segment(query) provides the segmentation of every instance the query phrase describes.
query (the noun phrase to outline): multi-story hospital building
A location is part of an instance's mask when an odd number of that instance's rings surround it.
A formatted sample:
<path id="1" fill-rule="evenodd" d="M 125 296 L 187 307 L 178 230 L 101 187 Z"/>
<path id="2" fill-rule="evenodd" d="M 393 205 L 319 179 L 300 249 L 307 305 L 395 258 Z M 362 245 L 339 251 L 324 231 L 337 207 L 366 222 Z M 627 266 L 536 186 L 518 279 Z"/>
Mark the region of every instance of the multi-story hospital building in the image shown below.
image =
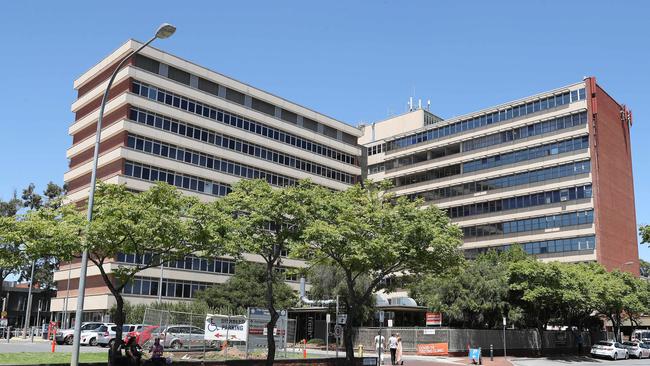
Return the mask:
<path id="1" fill-rule="evenodd" d="M 489 248 L 503 249 L 516 244 L 542 259 L 568 261 L 597 261 L 608 267 L 639 273 L 630 145 L 630 114 L 589 77 L 582 82 L 454 118 L 443 119 L 422 108 L 413 108 L 405 114 L 358 128 L 149 46 L 131 60 L 117 75 L 106 108 L 100 148 L 98 178 L 106 182 L 122 184 L 135 191 L 145 190 L 158 180 L 173 184 L 187 194 L 209 201 L 229 193 L 231 185 L 240 179 L 261 178 L 280 188 L 304 178 L 334 190 L 343 190 L 363 178 L 391 180 L 395 194 L 423 199 L 425 205 L 434 204 L 445 209 L 464 232 L 464 248 L 469 258 Z M 64 176 L 70 201 L 82 203 L 88 195 L 98 110 L 104 89 L 118 61 L 141 43 L 130 40 L 74 81 L 77 97 L 71 107 L 75 117 L 68 129 L 73 144 L 67 151 L 69 169 Z M 125 299 L 132 303 L 154 302 L 161 293 L 163 300 L 191 300 L 195 292 L 213 284 L 225 282 L 236 270 L 232 259 L 189 257 L 165 266 L 163 284 L 159 289 L 160 268 L 145 269 L 125 290 Z M 60 321 L 63 310 L 75 310 L 79 273 L 79 262 L 64 265 L 54 274 L 58 291 L 51 308 Z M 102 320 L 114 301 L 93 264 L 88 269 L 84 320 Z M 109 273 L 117 267 L 144 259 L 124 253 L 104 266 Z M 304 261 L 286 258 L 282 264 L 288 268 L 305 266 Z M 297 280 L 288 273 L 287 281 L 297 289 Z M 260 260 L 251 254 L 247 260 Z"/>
<path id="2" fill-rule="evenodd" d="M 490 248 L 505 249 L 513 245 L 521 245 L 525 251 L 542 259 L 576 262 L 598 261 L 609 269 L 618 268 L 638 274 L 639 269 L 630 140 L 631 113 L 608 94 L 590 77 L 581 82 L 450 119 L 441 119 L 424 108 L 413 108 L 407 113 L 363 127 L 364 136 L 358 141 L 367 148 L 367 174 L 370 179 L 392 181 L 395 195 L 422 199 L 425 205 L 433 204 L 446 210 L 452 221 L 463 229 L 465 254 L 470 258 Z"/>

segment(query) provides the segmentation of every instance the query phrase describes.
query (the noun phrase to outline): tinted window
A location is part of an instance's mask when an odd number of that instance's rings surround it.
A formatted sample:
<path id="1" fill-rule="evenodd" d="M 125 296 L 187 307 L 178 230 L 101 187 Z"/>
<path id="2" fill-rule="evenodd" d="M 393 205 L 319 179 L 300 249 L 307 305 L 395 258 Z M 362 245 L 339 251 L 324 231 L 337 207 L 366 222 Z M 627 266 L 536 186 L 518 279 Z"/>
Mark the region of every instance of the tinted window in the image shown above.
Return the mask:
<path id="1" fill-rule="evenodd" d="M 179 82 L 188 85 L 190 84 L 190 75 L 189 73 L 176 68 L 169 65 L 168 70 L 168 78 Z"/>
<path id="2" fill-rule="evenodd" d="M 218 84 L 215 83 L 211 81 L 202 78 L 198 78 L 198 88 L 203 91 L 210 93 L 214 95 L 218 95 Z"/>
<path id="3" fill-rule="evenodd" d="M 243 105 L 244 103 L 244 98 L 245 100 L 244 94 L 232 89 L 228 88 L 226 90 L 226 99 L 237 103 Z"/>
<path id="4" fill-rule="evenodd" d="M 135 66 L 142 69 L 158 74 L 159 72 L 159 67 L 160 63 L 159 62 L 149 58 L 141 55 L 142 54 L 137 54 L 135 58 Z"/>

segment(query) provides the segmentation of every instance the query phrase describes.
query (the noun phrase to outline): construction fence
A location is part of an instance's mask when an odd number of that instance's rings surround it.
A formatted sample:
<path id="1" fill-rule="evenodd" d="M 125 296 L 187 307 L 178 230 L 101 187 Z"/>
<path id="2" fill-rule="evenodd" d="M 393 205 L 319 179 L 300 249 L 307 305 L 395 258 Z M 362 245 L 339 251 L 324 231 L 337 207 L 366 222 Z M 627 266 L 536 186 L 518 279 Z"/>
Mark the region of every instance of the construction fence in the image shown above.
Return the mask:
<path id="1" fill-rule="evenodd" d="M 267 310 L 254 308 L 248 309 L 247 314 L 241 315 L 198 314 L 146 308 L 143 318 L 143 330 L 137 338 L 138 343 L 145 349 L 149 349 L 155 338 L 160 338 L 161 343 L 166 350 L 183 350 L 193 352 L 207 352 L 218 352 L 226 358 L 238 359 L 252 357 L 257 358 L 266 354 L 268 348 L 266 325 L 270 318 Z M 296 343 L 296 321 L 288 318 L 284 310 L 273 331 L 276 350 L 285 350 Z"/>
<path id="2" fill-rule="evenodd" d="M 407 328 L 396 328 L 381 328 L 381 334 L 387 341 L 391 334 L 398 333 L 402 340 L 404 352 L 417 352 L 419 345 L 436 344 L 443 343 L 447 344 L 449 352 L 463 352 L 471 348 L 481 348 L 488 351 L 491 347 L 495 350 L 495 354 L 503 354 L 504 344 L 507 351 L 523 351 L 540 350 L 543 342 L 543 349 L 552 352 L 559 352 L 577 350 L 578 346 L 579 333 L 581 337 L 583 350 L 589 348 L 593 343 L 613 337 L 604 332 L 544 331 L 541 340 L 538 332 L 533 329 L 517 330 L 513 329 L 499 330 L 432 328 L 411 327 Z M 365 349 L 375 349 L 375 337 L 380 333 L 380 328 L 357 328 L 353 337 L 355 346 L 363 345 Z"/>

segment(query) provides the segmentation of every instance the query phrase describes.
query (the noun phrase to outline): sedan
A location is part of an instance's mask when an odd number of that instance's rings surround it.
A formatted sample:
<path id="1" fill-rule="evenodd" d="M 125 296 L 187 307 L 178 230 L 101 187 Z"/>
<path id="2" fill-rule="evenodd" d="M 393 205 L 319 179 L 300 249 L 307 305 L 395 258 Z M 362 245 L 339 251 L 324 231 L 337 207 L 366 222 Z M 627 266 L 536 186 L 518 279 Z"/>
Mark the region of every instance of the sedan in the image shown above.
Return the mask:
<path id="1" fill-rule="evenodd" d="M 591 353 L 592 357 L 606 357 L 610 358 L 614 360 L 623 359 L 627 359 L 629 356 L 628 350 L 620 343 L 615 341 L 600 341 L 591 347 Z"/>
<path id="2" fill-rule="evenodd" d="M 650 358 L 650 345 L 645 344 L 641 342 L 635 341 L 627 341 L 622 343 L 623 345 L 628 351 L 630 357 L 639 358 L 639 359 L 644 358 Z"/>

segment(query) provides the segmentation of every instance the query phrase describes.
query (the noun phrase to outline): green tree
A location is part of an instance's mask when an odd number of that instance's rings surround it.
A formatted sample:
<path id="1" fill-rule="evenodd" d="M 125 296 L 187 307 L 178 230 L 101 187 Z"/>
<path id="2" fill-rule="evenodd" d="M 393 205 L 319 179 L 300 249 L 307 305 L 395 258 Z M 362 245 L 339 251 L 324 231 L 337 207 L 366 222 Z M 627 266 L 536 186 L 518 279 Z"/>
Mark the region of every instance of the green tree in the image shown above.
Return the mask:
<path id="1" fill-rule="evenodd" d="M 227 240 L 229 252 L 233 255 L 239 256 L 243 253 L 251 253 L 259 256 L 264 264 L 266 289 L 265 294 L 266 308 L 270 312 L 271 319 L 267 325 L 267 333 L 268 350 L 266 364 L 271 366 L 275 357 L 275 341 L 273 335 L 273 330 L 279 318 L 278 307 L 274 293 L 275 286 L 280 276 L 276 268 L 281 266 L 283 254 L 290 250 L 301 237 L 304 228 L 308 221 L 308 210 L 311 206 L 310 202 L 314 186 L 308 182 L 301 182 L 295 186 L 278 189 L 274 188 L 264 180 L 242 180 L 233 186 L 232 192 L 222 199 L 213 203 L 223 212 L 234 218 Z"/>
<path id="2" fill-rule="evenodd" d="M 642 259 L 639 259 L 640 265 L 640 275 L 643 277 L 650 277 L 650 262 L 646 261 Z"/>
<path id="3" fill-rule="evenodd" d="M 562 274 L 561 265 L 557 262 L 545 263 L 532 258 L 511 263 L 508 270 L 510 294 L 510 303 L 521 308 L 524 314 L 524 321 L 537 329 L 540 341 L 540 351 L 543 355 L 544 350 L 543 333 L 553 318 L 559 316 L 562 303 L 562 294 L 560 290 L 562 286 Z"/>
<path id="4" fill-rule="evenodd" d="M 204 240 L 217 237 L 212 230 L 219 225 L 218 217 L 206 214 L 205 206 L 196 199 L 184 195 L 174 187 L 163 183 L 156 184 L 145 192 L 135 193 L 128 190 L 125 186 L 100 183 L 97 188 L 93 219 L 90 225 L 85 219 L 85 215 L 69 205 L 49 209 L 58 214 L 50 221 L 67 220 L 74 224 L 75 238 L 62 238 L 54 235 L 55 241 L 37 244 L 35 252 L 43 256 L 55 253 L 64 259 L 79 255 L 80 250 L 88 250 L 88 260 L 97 267 L 104 282 L 116 301 L 116 308 L 114 320 L 117 326 L 116 339 L 122 339 L 122 326 L 124 322 L 124 300 L 122 296 L 122 290 L 139 272 L 197 251 L 205 250 L 208 245 L 213 253 L 218 251 L 213 244 Z M 121 253 L 135 254 L 141 260 L 138 264 L 122 265 L 109 271 L 105 265 Z M 27 216 L 24 221 L 24 231 L 34 231 L 34 237 L 48 237 L 47 231 L 38 228 L 37 223 Z M 206 217 L 214 221 L 206 222 Z"/>
<path id="5" fill-rule="evenodd" d="M 267 274 L 263 265 L 257 263 L 241 261 L 236 264 L 236 269 L 235 274 L 222 284 L 216 284 L 200 292 L 196 296 L 197 299 L 203 301 L 211 308 L 230 309 L 229 313 L 245 313 L 246 309 L 250 307 L 266 307 L 266 278 Z M 286 309 L 295 306 L 297 298 L 293 290 L 284 281 L 282 275 L 273 277 L 273 293 L 275 306 L 280 309 Z"/>
<path id="6" fill-rule="evenodd" d="M 309 292 L 309 297 L 314 300 L 334 300 L 339 296 L 340 305 L 346 309 L 349 305 L 347 301 L 350 297 L 348 294 L 344 271 L 338 266 L 323 264 L 317 264 L 312 266 L 307 273 L 307 277 L 311 286 Z M 354 321 L 353 326 L 361 326 L 372 317 L 375 311 L 375 299 L 370 297 L 359 307 L 358 314 Z M 366 275 L 360 275 L 356 282 L 357 291 L 360 292 L 367 288 L 370 283 L 370 277 Z M 331 302 L 328 309 L 330 313 L 336 310 L 336 302 Z M 384 291 L 391 291 L 388 287 Z"/>
<path id="7" fill-rule="evenodd" d="M 501 324 L 503 315 L 512 321 L 519 320 L 519 314 L 516 308 L 511 307 L 508 301 L 509 288 L 508 279 L 508 266 L 514 261 L 526 258 L 526 254 L 518 247 L 514 247 L 508 252 L 498 252 L 491 250 L 466 263 L 457 269 L 445 274 L 426 276 L 415 281 L 411 287 L 411 296 L 419 303 L 426 304 L 430 309 L 444 313 L 449 323 L 467 328 L 492 328 Z"/>
<path id="8" fill-rule="evenodd" d="M 640 235 L 642 239 L 642 243 L 646 244 L 649 243 L 650 243 L 650 225 L 641 225 L 639 229 L 639 235 Z"/>
<path id="9" fill-rule="evenodd" d="M 21 249 L 21 243 L 17 242 L 14 237 L 15 233 L 16 221 L 15 216 L 22 206 L 22 202 L 18 197 L 15 191 L 13 197 L 6 201 L 0 199 L 0 284 L 10 275 L 19 272 L 26 260 Z M 2 286 L 0 286 L 0 299 L 4 298 L 2 291 Z"/>
<path id="10" fill-rule="evenodd" d="M 595 277 L 599 270 L 599 266 L 595 264 L 570 263 L 568 264 L 558 264 L 561 274 L 561 286 L 557 290 L 561 296 L 560 312 L 563 324 L 567 326 L 575 326 L 581 330 L 588 324 L 593 323 L 592 314 L 594 310 L 599 307 L 600 300 L 593 284 Z"/>
<path id="11" fill-rule="evenodd" d="M 342 192 L 330 192 L 323 189 L 313 190 L 313 216 L 304 235 L 304 240 L 295 247 L 293 254 L 300 257 L 309 258 L 312 262 L 333 265 L 341 269 L 347 289 L 344 309 L 348 315 L 345 327 L 344 338 L 346 357 L 349 361 L 353 359 L 352 326 L 360 314 L 362 308 L 376 292 L 384 288 L 386 278 L 405 273 L 416 275 L 440 272 L 463 261 L 460 251 L 462 233 L 458 227 L 451 224 L 446 214 L 432 205 L 422 210 L 420 201 L 410 201 L 404 197 L 398 198 L 384 192 L 388 186 L 369 183 L 364 186 L 356 185 Z M 368 281 L 366 286 L 358 286 L 366 275 Z"/>
<path id="12" fill-rule="evenodd" d="M 618 269 L 608 273 L 603 267 L 599 266 L 596 272 L 592 284 L 599 300 L 598 309 L 599 313 L 608 318 L 612 324 L 616 339 L 620 342 L 620 329 L 626 313 L 626 309 L 631 312 L 634 311 L 633 306 L 634 297 L 632 293 L 634 290 L 629 284 L 629 278 L 630 274 L 621 272 Z"/>

